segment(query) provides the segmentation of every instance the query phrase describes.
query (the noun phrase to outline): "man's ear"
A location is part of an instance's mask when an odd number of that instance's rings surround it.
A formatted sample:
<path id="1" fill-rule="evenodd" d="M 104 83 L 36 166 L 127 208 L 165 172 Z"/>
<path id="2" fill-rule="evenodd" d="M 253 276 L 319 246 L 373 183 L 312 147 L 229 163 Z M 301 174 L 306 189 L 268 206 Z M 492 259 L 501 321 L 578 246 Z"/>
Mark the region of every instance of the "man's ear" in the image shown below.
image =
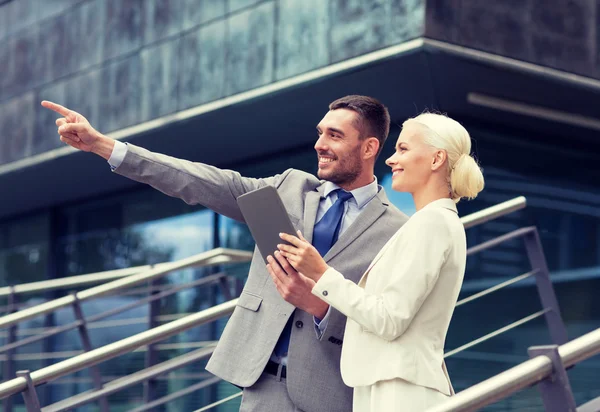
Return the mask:
<path id="1" fill-rule="evenodd" d="M 434 154 L 432 161 L 431 168 L 433 170 L 439 170 L 447 161 L 447 155 L 446 151 L 442 150 L 437 150 Z"/>
<path id="2" fill-rule="evenodd" d="M 366 159 L 374 158 L 376 157 L 379 150 L 379 144 L 380 146 L 379 140 L 375 137 L 367 137 L 363 143 L 363 158 Z"/>

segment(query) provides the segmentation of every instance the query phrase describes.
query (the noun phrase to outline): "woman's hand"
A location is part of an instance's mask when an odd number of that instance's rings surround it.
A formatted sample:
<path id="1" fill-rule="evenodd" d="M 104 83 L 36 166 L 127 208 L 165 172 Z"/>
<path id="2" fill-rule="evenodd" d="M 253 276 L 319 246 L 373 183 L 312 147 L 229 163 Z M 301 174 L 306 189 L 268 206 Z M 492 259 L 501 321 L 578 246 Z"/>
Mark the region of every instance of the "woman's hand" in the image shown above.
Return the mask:
<path id="1" fill-rule="evenodd" d="M 298 237 L 282 233 L 280 234 L 280 238 L 290 243 L 292 245 L 279 244 L 278 248 L 281 253 L 296 270 L 311 279 L 317 282 L 328 268 L 328 266 L 317 250 L 305 239 L 300 231 L 297 231 Z"/>

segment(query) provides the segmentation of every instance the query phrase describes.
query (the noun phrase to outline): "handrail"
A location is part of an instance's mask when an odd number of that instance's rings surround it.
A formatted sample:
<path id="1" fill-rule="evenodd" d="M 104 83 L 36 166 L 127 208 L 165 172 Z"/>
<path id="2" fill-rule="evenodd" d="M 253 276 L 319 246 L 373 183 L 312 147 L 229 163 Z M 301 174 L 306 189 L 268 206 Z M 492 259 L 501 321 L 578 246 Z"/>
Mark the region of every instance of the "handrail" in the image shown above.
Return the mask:
<path id="1" fill-rule="evenodd" d="M 544 315 L 550 311 L 550 309 L 544 309 L 529 315 L 510 324 L 496 330 L 481 337 L 467 343 L 459 347 L 449 351 L 444 354 L 444 358 L 447 358 L 488 340 L 492 338 L 500 335 L 504 333 Z"/>
<path id="2" fill-rule="evenodd" d="M 478 253 L 481 251 L 489 249 L 511 240 L 523 237 L 528 234 L 536 232 L 537 230 L 535 226 L 531 226 L 518 229 L 492 239 L 471 247 L 467 249 L 467 256 Z"/>
<path id="3" fill-rule="evenodd" d="M 207 266 L 227 263 L 248 261 L 252 254 L 251 252 L 234 250 L 223 248 L 217 248 L 212 250 L 173 262 L 167 263 L 158 268 L 152 269 L 142 273 L 130 275 L 130 276 L 100 285 L 66 296 L 24 309 L 6 316 L 0 317 L 0 328 L 4 328 L 22 321 L 42 315 L 72 304 L 77 300 L 82 301 L 102 296 L 118 290 L 152 280 L 163 276 L 172 271 L 194 266 Z"/>
<path id="4" fill-rule="evenodd" d="M 477 410 L 496 401 L 503 399 L 520 390 L 540 382 L 550 376 L 553 372 L 552 361 L 546 355 L 540 355 L 526 361 L 495 376 L 462 391 L 436 407 L 431 408 L 426 412 L 464 412 Z M 600 353 L 600 328 L 599 328 L 580 337 L 559 346 L 558 351 L 565 368 L 569 367 Z"/>
<path id="5" fill-rule="evenodd" d="M 35 371 L 30 374 L 33 385 L 36 386 L 95 365 L 102 362 L 130 352 L 142 346 L 157 342 L 182 332 L 186 330 L 215 320 L 232 313 L 237 303 L 237 298 L 186 317 L 104 346 Z M 0 383 L 0 398 L 4 398 L 22 391 L 27 387 L 27 380 L 22 376 Z"/>
<path id="6" fill-rule="evenodd" d="M 460 219 L 466 229 L 470 228 L 508 214 L 526 207 L 526 199 L 523 195 L 509 200 L 471 214 Z"/>
<path id="7" fill-rule="evenodd" d="M 38 292 L 44 292 L 52 290 L 75 288 L 87 285 L 101 283 L 105 281 L 121 278 L 147 270 L 158 268 L 169 263 L 160 263 L 152 265 L 147 265 L 111 270 L 80 275 L 27 283 L 16 285 L 14 287 L 14 294 L 22 294 Z M 6 297 L 11 294 L 10 287 L 0 287 L 0 297 Z"/>
<path id="8" fill-rule="evenodd" d="M 61 278 L 34 282 L 26 283 L 13 286 L 15 295 L 22 294 L 61 289 L 70 289 L 111 280 L 125 277 L 153 269 L 159 269 L 167 266 L 173 262 L 165 262 L 155 264 L 138 266 L 134 267 L 111 270 Z M 9 296 L 11 287 L 0 287 L 0 298 Z M 247 254 L 248 258 L 252 258 L 252 252 L 240 251 L 241 252 Z M 233 249 L 217 248 L 225 252 L 233 251 Z"/>
<path id="9" fill-rule="evenodd" d="M 135 301 L 122 306 L 118 307 L 87 317 L 85 321 L 78 319 L 73 322 L 38 333 L 18 341 L 0 346 L 0 354 L 50 337 L 82 326 L 85 322 L 89 328 L 93 322 L 103 319 L 125 312 L 134 308 L 172 295 L 182 290 L 193 287 L 214 283 L 225 277 L 225 273 L 222 272 L 203 277 L 197 280 L 180 285 Z M 158 316 L 154 318 L 159 323 L 162 317 Z M 148 319 L 142 317 L 142 322 L 147 323 Z M 125 320 L 131 322 L 131 318 Z"/>
<path id="10" fill-rule="evenodd" d="M 44 412 L 72 410 L 75 408 L 96 400 L 104 396 L 109 395 L 124 389 L 144 382 L 149 378 L 154 378 L 211 356 L 214 351 L 214 344 L 213 346 L 199 349 L 152 366 L 129 375 L 118 378 L 105 384 L 102 389 L 98 390 L 92 389 L 78 394 L 44 407 Z M 213 383 L 216 383 L 222 379 L 214 377 L 207 379 Z"/>

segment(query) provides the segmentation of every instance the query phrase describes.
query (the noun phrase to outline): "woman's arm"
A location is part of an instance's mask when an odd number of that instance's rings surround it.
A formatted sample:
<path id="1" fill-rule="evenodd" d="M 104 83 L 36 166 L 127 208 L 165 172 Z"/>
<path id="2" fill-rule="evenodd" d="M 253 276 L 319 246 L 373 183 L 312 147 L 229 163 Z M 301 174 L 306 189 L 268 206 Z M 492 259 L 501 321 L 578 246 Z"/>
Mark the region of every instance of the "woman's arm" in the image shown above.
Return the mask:
<path id="1" fill-rule="evenodd" d="M 393 340 L 402 335 L 407 328 L 436 283 L 442 266 L 451 247 L 452 242 L 450 232 L 437 212 L 427 212 L 418 217 L 401 235 L 397 236 L 371 271 L 376 270 L 377 282 L 384 287 L 376 293 L 367 293 L 363 288 L 344 278 L 342 274 L 331 268 L 327 269 L 314 286 L 312 292 L 359 324 L 367 331 L 387 340 Z M 381 276 L 387 276 L 382 281 Z"/>

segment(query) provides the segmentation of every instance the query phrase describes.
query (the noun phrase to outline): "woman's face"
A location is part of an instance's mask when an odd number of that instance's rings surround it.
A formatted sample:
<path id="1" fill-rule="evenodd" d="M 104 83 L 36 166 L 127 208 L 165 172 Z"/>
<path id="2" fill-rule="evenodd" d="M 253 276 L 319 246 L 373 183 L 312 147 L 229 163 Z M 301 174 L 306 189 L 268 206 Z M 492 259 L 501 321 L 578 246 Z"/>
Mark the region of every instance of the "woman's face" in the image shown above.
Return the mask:
<path id="1" fill-rule="evenodd" d="M 425 127 L 416 123 L 409 123 L 404 125 L 397 142 L 395 152 L 391 157 L 386 160 L 386 164 L 391 167 L 393 175 L 392 180 L 392 188 L 397 191 L 413 193 L 427 184 L 433 172 L 432 168 L 436 155 L 437 150 L 423 142 L 422 135 Z"/>

